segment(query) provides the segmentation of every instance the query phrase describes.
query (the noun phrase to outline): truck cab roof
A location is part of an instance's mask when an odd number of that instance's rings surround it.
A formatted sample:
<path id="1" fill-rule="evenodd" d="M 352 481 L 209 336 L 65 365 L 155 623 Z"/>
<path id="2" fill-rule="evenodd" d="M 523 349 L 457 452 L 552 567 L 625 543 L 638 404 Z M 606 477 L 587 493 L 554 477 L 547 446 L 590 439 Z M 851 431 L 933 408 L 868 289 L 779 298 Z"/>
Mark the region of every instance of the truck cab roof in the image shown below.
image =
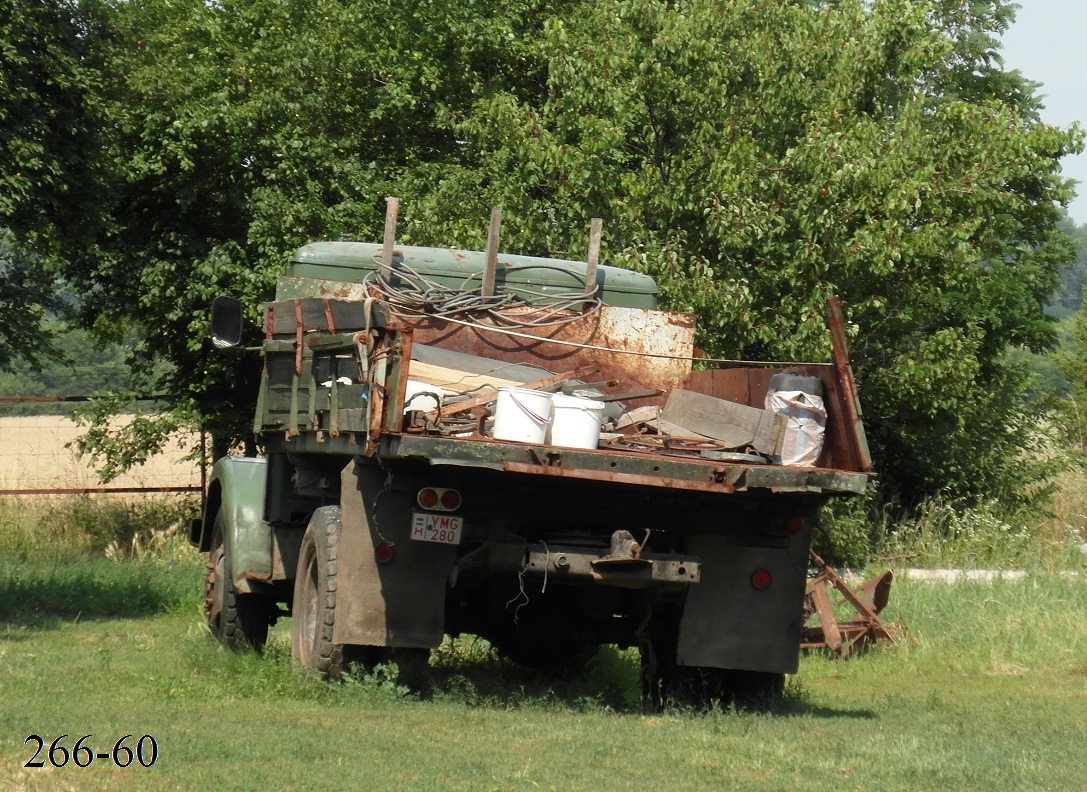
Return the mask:
<path id="1" fill-rule="evenodd" d="M 277 284 L 276 300 L 310 297 L 335 297 L 341 299 L 358 299 L 365 296 L 365 280 L 374 277 L 380 265 L 382 244 L 335 241 L 316 241 L 297 250 Z M 543 295 L 550 300 L 567 295 L 574 299 L 586 291 L 586 263 L 571 260 L 499 253 L 497 266 L 496 291 L 510 293 L 529 303 Z M 486 256 L 484 252 L 442 248 L 397 245 L 393 259 L 393 274 L 406 278 L 422 277 L 448 289 L 478 290 L 484 272 Z M 648 275 L 610 266 L 599 266 L 597 272 L 597 296 L 604 304 L 619 307 L 653 309 L 657 307 L 658 286 Z"/>

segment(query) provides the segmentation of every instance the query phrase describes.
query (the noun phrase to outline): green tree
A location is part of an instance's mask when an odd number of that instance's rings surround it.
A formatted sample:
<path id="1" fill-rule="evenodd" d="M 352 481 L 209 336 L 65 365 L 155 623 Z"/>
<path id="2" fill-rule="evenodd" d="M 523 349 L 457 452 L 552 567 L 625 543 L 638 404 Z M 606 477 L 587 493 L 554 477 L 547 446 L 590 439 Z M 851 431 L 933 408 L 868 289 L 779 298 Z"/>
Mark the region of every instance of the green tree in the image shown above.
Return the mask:
<path id="1" fill-rule="evenodd" d="M 49 232 L 50 228 L 79 228 L 85 216 L 93 216 L 96 193 L 92 176 L 94 151 L 100 146 L 95 104 L 101 88 L 99 67 L 105 32 L 96 0 L 24 0 L 0 5 L 0 371 L 9 370 L 19 358 L 37 367 L 58 353 L 43 325 L 47 311 L 59 309 L 55 279 L 49 270 L 49 254 L 56 239 Z"/>
<path id="2" fill-rule="evenodd" d="M 14 247 L 10 233 L 0 229 L 0 374 L 12 371 L 18 362 L 24 362 L 32 367 L 40 367 L 46 360 L 59 356 L 59 350 L 45 324 L 47 311 L 58 307 L 54 282 L 50 274 L 37 265 L 35 257 L 19 251 Z"/>
<path id="3" fill-rule="evenodd" d="M 1075 313 L 1062 324 L 1066 327 L 1066 338 L 1062 338 L 1061 348 L 1052 356 L 1058 368 L 1066 380 L 1067 393 L 1063 394 L 1062 411 L 1071 435 L 1080 450 L 1087 451 L 1087 311 L 1081 309 Z"/>
<path id="4" fill-rule="evenodd" d="M 1076 249 L 1075 258 L 1069 265 L 1061 269 L 1059 287 L 1051 300 L 1047 310 L 1049 314 L 1059 319 L 1065 319 L 1080 309 L 1083 302 L 1085 284 L 1087 284 L 1087 224 L 1077 225 L 1069 218 L 1065 217 L 1060 224 L 1060 228 L 1073 240 Z"/>
<path id="5" fill-rule="evenodd" d="M 666 4 L 648 1 L 596 3 L 572 18 L 552 21 L 547 30 L 548 92 L 534 104 L 506 95 L 489 96 L 465 126 L 465 134 L 482 153 L 475 185 L 504 207 L 527 246 L 581 250 L 571 233 L 592 213 L 607 218 L 611 252 L 659 276 L 671 305 L 699 313 L 702 345 L 713 353 L 759 359 L 825 359 L 824 298 L 838 292 L 848 306 L 854 359 L 886 497 L 907 503 L 940 491 L 966 498 L 997 494 L 1012 499 L 1024 477 L 1021 453 L 1032 445 L 1034 421 L 1024 399 L 1028 379 L 1003 356 L 1009 344 L 1045 350 L 1054 337 L 1041 309 L 1071 251 L 1055 224 L 1072 188 L 1059 174 L 1059 158 L 1081 147 L 1081 134 L 1041 124 L 1029 81 L 1000 69 L 996 37 L 1010 18 L 1007 3 L 840 2 L 824 4 L 747 2 Z"/>
<path id="6" fill-rule="evenodd" d="M 238 0 L 224 3 L 135 1 L 118 4 L 109 53 L 111 85 L 108 94 L 110 182 L 95 213 L 72 239 L 64 228 L 55 229 L 66 250 L 65 273 L 85 295 L 82 321 L 104 338 L 137 337 L 136 362 L 167 361 L 154 389 L 174 394 L 178 414 L 199 415 L 220 441 L 218 448 L 247 435 L 256 367 L 212 351 L 207 341 L 207 306 L 215 295 L 230 292 L 255 304 L 269 293 L 289 251 L 311 239 L 348 232 L 372 238 L 380 229 L 384 199 L 394 188 L 425 206 L 435 182 L 423 180 L 430 164 L 459 161 L 464 143 L 457 139 L 455 119 L 495 86 L 514 91 L 543 82 L 541 66 L 529 60 L 544 14 L 542 2 L 400 3 L 384 0 L 342 3 L 337 0 Z M 95 236 L 89 245 L 81 238 L 89 227 Z"/>
<path id="7" fill-rule="evenodd" d="M 1055 224 L 1072 187 L 1059 173 L 1059 158 L 1081 148 L 1081 134 L 1040 123 L 1032 83 L 1000 66 L 998 38 L 1010 19 L 1011 5 L 1001 0 L 839 0 L 828 2 L 601 0 L 597 2 L 422 2 L 303 0 L 131 1 L 119 4 L 109 51 L 109 186 L 90 222 L 93 245 L 65 236 L 66 272 L 86 295 L 84 320 L 105 334 L 137 334 L 142 357 L 170 361 L 159 388 L 173 394 L 181 414 L 202 414 L 222 438 L 244 434 L 253 383 L 237 360 L 212 355 L 205 340 L 206 304 L 219 291 L 254 300 L 268 293 L 287 252 L 311 238 L 352 234 L 378 238 L 385 194 L 403 197 L 402 239 L 419 243 L 481 246 L 489 206 L 505 208 L 504 244 L 525 253 L 581 254 L 589 216 L 605 217 L 609 259 L 645 270 L 660 279 L 668 306 L 698 313 L 704 349 L 731 357 L 825 359 L 824 299 L 839 292 L 848 307 L 855 365 L 887 497 L 909 503 L 937 491 L 968 497 L 1015 494 L 1021 454 L 1033 438 L 1024 377 L 1003 355 L 1010 344 L 1041 351 L 1053 341 L 1042 307 L 1071 251 Z"/>

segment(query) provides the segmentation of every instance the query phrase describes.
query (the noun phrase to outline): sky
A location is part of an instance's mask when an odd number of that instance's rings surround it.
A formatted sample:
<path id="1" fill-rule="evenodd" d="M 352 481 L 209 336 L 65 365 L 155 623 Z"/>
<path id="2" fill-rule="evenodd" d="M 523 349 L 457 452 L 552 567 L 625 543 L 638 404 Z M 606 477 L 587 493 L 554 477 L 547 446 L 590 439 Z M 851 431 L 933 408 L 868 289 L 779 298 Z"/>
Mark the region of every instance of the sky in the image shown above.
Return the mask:
<path id="1" fill-rule="evenodd" d="M 1076 121 L 1087 130 L 1087 72 L 1084 55 L 1084 41 L 1087 36 L 1087 3 L 1083 0 L 1018 0 L 1019 7 L 1014 24 L 1002 38 L 1005 68 L 1020 70 L 1027 78 L 1043 84 L 1039 90 L 1045 106 L 1041 118 L 1049 123 L 1065 129 Z M 1087 153 L 1062 159 L 1062 168 L 1065 176 L 1081 181 L 1077 188 L 1080 195 L 1069 207 L 1069 215 L 1079 225 L 1087 224 Z"/>

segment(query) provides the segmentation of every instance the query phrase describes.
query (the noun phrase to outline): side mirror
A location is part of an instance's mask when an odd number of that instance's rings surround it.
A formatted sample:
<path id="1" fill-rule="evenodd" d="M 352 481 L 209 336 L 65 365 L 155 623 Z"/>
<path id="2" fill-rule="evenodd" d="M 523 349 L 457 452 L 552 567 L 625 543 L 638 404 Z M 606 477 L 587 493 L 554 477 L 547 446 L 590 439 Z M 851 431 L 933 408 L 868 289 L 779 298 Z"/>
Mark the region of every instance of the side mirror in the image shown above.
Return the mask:
<path id="1" fill-rule="evenodd" d="M 241 302 L 233 297 L 219 296 L 214 299 L 211 306 L 211 338 L 215 347 L 221 349 L 236 347 L 240 345 L 242 341 L 244 318 L 244 308 Z"/>

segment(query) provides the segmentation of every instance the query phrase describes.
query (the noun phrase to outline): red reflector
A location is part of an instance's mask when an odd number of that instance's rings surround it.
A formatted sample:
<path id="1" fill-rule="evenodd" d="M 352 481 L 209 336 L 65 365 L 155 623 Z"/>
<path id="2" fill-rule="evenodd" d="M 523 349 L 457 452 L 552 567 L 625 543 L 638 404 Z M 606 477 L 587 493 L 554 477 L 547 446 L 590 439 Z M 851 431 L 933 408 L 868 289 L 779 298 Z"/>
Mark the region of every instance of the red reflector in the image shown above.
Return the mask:
<path id="1" fill-rule="evenodd" d="M 772 578 L 769 572 L 765 570 L 756 570 L 751 576 L 751 583 L 754 588 L 761 590 L 768 588 L 771 584 Z"/>
<path id="2" fill-rule="evenodd" d="M 425 488 L 420 490 L 417 496 L 417 502 L 422 508 L 431 509 L 439 503 L 439 496 L 436 490 L 429 488 Z"/>
<path id="3" fill-rule="evenodd" d="M 805 528 L 805 521 L 800 517 L 793 517 L 787 521 L 786 526 L 788 532 L 793 534 L 800 533 Z"/>
<path id="4" fill-rule="evenodd" d="M 443 492 L 440 498 L 441 505 L 444 509 L 452 511 L 458 509 L 461 505 L 461 495 L 455 490 L 450 489 Z"/>
<path id="5" fill-rule="evenodd" d="M 376 546 L 374 550 L 374 555 L 375 559 L 378 563 L 383 564 L 390 562 L 392 560 L 394 553 L 393 545 L 383 543 Z"/>

